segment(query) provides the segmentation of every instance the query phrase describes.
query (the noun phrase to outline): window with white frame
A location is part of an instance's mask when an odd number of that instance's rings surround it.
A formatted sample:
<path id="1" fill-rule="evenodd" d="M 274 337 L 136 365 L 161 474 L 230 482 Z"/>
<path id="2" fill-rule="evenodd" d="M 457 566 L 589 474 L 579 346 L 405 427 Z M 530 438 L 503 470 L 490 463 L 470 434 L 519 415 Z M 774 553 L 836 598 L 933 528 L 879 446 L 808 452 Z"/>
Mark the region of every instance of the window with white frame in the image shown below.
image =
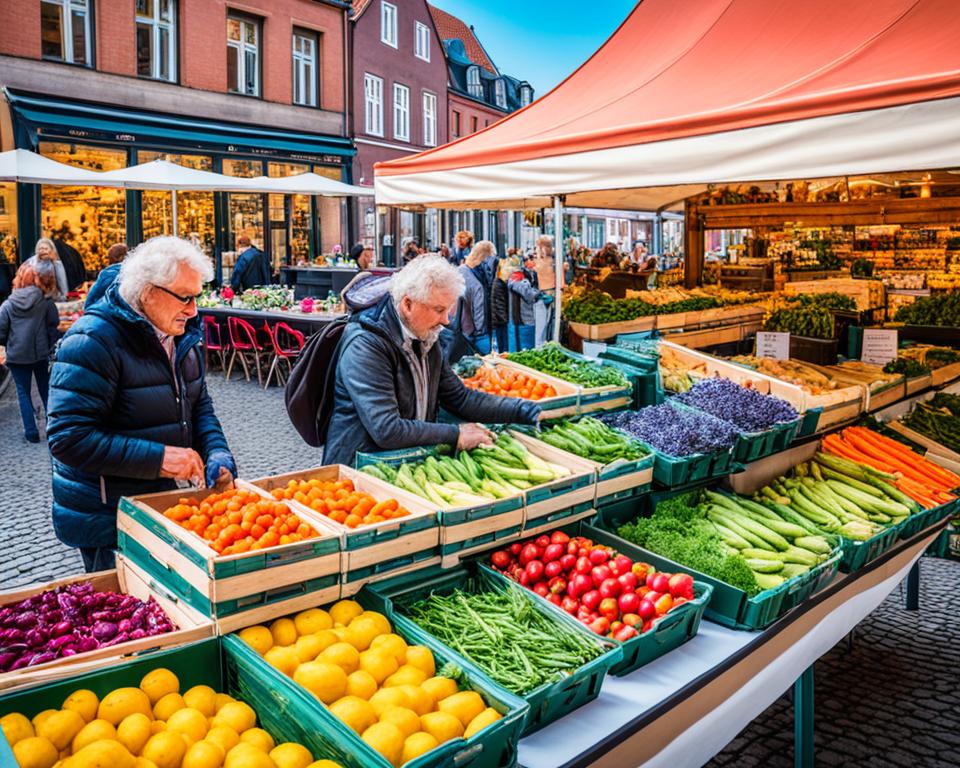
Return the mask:
<path id="1" fill-rule="evenodd" d="M 426 146 L 436 146 L 437 142 L 437 99 L 436 95 L 430 92 L 424 91 L 422 95 L 423 127 L 423 144 Z"/>
<path id="2" fill-rule="evenodd" d="M 470 65 L 467 70 L 467 90 L 469 95 L 479 99 L 483 97 L 483 91 L 480 74 L 479 66 L 475 65 Z"/>
<path id="3" fill-rule="evenodd" d="M 383 79 L 365 72 L 364 79 L 365 107 L 365 133 L 376 136 L 383 136 Z"/>
<path id="4" fill-rule="evenodd" d="M 260 49 L 259 22 L 252 18 L 230 15 L 227 19 L 227 85 L 230 92 L 254 96 L 260 96 Z"/>
<path id="5" fill-rule="evenodd" d="M 495 81 L 495 100 L 496 106 L 502 109 L 507 109 L 506 86 L 504 80 L 498 77 Z"/>
<path id="6" fill-rule="evenodd" d="M 176 0 L 136 0 L 136 35 L 138 76 L 142 77 L 174 82 L 176 78 L 177 47 L 176 26 L 177 13 Z"/>
<path id="7" fill-rule="evenodd" d="M 43 58 L 92 67 L 92 53 L 93 47 L 91 22 L 92 0 L 41 0 L 41 53 Z"/>
<path id="8" fill-rule="evenodd" d="M 409 104 L 409 88 L 401 84 L 394 84 L 393 89 L 393 134 L 395 139 L 405 141 L 409 141 L 410 137 Z"/>
<path id="9" fill-rule="evenodd" d="M 397 49 L 398 45 L 397 23 L 398 25 L 397 9 L 396 5 L 381 0 L 381 41 L 386 44 Z"/>
<path id="10" fill-rule="evenodd" d="M 428 62 L 430 61 L 430 34 L 429 27 L 418 21 L 415 24 L 415 55 L 416 57 Z"/>
<path id="11" fill-rule="evenodd" d="M 294 29 L 292 47 L 293 81 L 293 102 L 298 105 L 316 107 L 318 103 L 317 91 L 318 71 L 317 65 L 319 44 L 318 37 L 315 33 Z"/>
<path id="12" fill-rule="evenodd" d="M 533 89 L 529 84 L 525 83 L 520 86 L 520 101 L 522 108 L 532 103 L 533 97 Z"/>

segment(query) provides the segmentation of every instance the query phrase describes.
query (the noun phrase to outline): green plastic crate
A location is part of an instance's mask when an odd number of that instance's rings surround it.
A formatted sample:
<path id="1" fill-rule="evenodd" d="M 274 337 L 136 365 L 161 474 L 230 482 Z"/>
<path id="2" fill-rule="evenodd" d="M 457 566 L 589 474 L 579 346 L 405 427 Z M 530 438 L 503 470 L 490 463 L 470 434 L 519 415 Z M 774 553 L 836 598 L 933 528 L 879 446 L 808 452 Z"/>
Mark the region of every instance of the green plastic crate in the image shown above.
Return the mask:
<path id="1" fill-rule="evenodd" d="M 525 736 L 556 720 L 595 698 L 599 693 L 603 679 L 609 669 L 622 661 L 622 649 L 619 644 L 596 635 L 575 619 L 561 612 L 544 611 L 550 616 L 574 631 L 590 638 L 606 650 L 603 654 L 590 661 L 562 680 L 543 685 L 521 696 L 530 706 L 523 732 Z M 440 645 L 440 641 L 428 634 L 404 614 L 404 607 L 431 592 L 445 593 L 457 588 L 474 588 L 479 585 L 486 589 L 505 590 L 520 590 L 538 611 L 543 609 L 528 591 L 491 571 L 471 562 L 446 571 L 433 571 L 398 577 L 365 587 L 378 599 L 379 608 L 399 627 L 412 626 L 416 632 Z M 481 675 L 493 685 L 498 685 L 469 659 L 449 650 L 464 668 L 472 674 Z"/>
<path id="2" fill-rule="evenodd" d="M 865 541 L 853 540 L 841 537 L 842 555 L 840 565 L 840 571 L 844 573 L 854 573 L 889 549 L 897 539 L 899 533 L 898 528 L 894 526 L 886 529 Z"/>
<path id="3" fill-rule="evenodd" d="M 805 437 L 816 433 L 820 418 L 823 412 L 823 408 L 819 406 L 807 411 L 803 414 L 797 436 L 800 437 Z"/>
<path id="4" fill-rule="evenodd" d="M 797 437 L 803 422 L 803 417 L 799 417 L 791 422 L 784 422 L 776 425 L 772 428 L 774 432 L 773 449 L 773 453 L 780 452 L 789 448 L 794 439 Z"/>
<path id="5" fill-rule="evenodd" d="M 911 538 L 925 529 L 952 515 L 957 509 L 958 500 L 953 500 L 946 503 L 917 513 L 908 517 L 898 525 L 899 539 L 906 539 Z"/>
<path id="6" fill-rule="evenodd" d="M 774 441 L 777 434 L 770 429 L 758 432 L 748 433 L 740 433 L 733 449 L 733 458 L 738 462 L 744 463 L 752 462 L 770 455 L 774 452 Z"/>

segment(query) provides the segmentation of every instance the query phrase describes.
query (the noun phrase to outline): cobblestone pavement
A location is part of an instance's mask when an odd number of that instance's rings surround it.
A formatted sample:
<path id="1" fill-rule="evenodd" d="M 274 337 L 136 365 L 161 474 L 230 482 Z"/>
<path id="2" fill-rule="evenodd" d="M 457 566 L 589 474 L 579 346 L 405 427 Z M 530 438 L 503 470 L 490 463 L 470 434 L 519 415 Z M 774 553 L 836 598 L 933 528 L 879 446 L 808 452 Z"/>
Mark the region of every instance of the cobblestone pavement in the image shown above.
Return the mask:
<path id="1" fill-rule="evenodd" d="M 816 735 L 816 765 L 846 768 L 943 768 L 960 765 L 960 620 L 960 563 L 926 559 L 922 563 L 921 612 L 904 612 L 902 586 L 858 627 L 851 648 L 841 642 L 820 660 L 815 667 Z M 50 522 L 50 471 L 46 443 L 28 444 L 23 438 L 13 386 L 0 397 L 0 465 L 4 473 L 0 511 L 0 589 L 50 580 L 81 571 L 80 557 L 55 539 Z M 281 389 L 265 390 L 238 379 L 226 383 L 220 373 L 212 373 L 207 383 L 242 474 L 249 477 L 316 466 L 320 453 L 304 444 L 291 427 L 285 413 Z M 793 764 L 792 705 L 785 694 L 733 740 L 707 768 L 790 768 Z"/>

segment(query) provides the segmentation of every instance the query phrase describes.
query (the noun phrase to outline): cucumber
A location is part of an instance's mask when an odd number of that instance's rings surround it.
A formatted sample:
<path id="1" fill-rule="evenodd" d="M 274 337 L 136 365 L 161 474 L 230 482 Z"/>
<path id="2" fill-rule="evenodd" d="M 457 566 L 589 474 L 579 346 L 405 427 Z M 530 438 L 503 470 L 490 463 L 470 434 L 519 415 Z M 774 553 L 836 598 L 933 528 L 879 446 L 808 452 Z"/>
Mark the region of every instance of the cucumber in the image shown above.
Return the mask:
<path id="1" fill-rule="evenodd" d="M 755 579 L 759 587 L 764 591 L 781 586 L 786 580 L 779 574 L 775 574 L 754 572 Z"/>
<path id="2" fill-rule="evenodd" d="M 765 574 L 775 574 L 781 571 L 784 567 L 783 561 L 776 561 L 764 559 L 746 558 L 747 566 L 756 573 Z"/>

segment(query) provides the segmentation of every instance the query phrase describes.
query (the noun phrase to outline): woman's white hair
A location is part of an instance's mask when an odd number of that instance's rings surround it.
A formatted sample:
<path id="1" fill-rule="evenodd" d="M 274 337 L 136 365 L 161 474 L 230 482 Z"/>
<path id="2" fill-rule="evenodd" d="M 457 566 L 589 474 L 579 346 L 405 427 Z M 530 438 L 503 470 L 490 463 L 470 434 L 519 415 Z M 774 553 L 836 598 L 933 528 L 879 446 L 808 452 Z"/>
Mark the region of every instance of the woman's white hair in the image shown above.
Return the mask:
<path id="1" fill-rule="evenodd" d="M 34 254 L 36 255 L 41 245 L 46 245 L 52 252 L 52 259 L 58 259 L 59 255 L 53 240 L 48 238 L 40 238 L 35 245 Z"/>
<path id="2" fill-rule="evenodd" d="M 475 266 L 496 253 L 496 248 L 493 242 L 486 240 L 481 240 L 474 245 L 465 261 Z"/>
<path id="3" fill-rule="evenodd" d="M 458 298 L 463 294 L 465 285 L 463 277 L 457 269 L 441 256 L 432 254 L 417 256 L 392 277 L 390 289 L 394 304 L 398 306 L 405 296 L 419 302 L 430 302 L 436 292 L 445 293 Z"/>
<path id="4" fill-rule="evenodd" d="M 174 236 L 157 236 L 150 239 L 133 249 L 122 263 L 119 278 L 119 294 L 131 307 L 138 308 L 140 304 L 140 298 L 145 288 L 151 285 L 167 287 L 175 280 L 179 267 L 183 265 L 197 272 L 205 284 L 213 279 L 213 269 L 209 257 L 190 242 Z"/>

